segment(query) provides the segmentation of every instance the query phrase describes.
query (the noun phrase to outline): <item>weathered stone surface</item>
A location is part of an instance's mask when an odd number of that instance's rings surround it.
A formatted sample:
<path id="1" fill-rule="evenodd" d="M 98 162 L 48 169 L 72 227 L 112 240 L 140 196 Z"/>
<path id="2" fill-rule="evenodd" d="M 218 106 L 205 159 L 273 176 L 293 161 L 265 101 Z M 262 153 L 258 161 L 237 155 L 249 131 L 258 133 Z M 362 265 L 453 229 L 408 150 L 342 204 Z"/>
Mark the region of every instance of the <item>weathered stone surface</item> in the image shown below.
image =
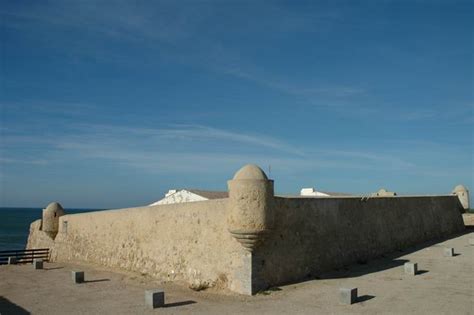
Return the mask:
<path id="1" fill-rule="evenodd" d="M 112 210 L 65 215 L 60 218 L 59 231 L 55 241 L 48 237 L 40 229 L 41 219 L 32 223 L 27 248 L 50 248 L 51 261 L 68 261 L 94 264 L 138 272 L 163 280 L 183 280 L 191 284 L 198 281 L 207 283 L 211 286 L 228 287 L 234 281 L 233 274 L 243 254 L 242 246 L 232 238 L 226 227 L 228 198 L 198 202 Z M 62 221 L 68 221 L 67 234 L 63 230 Z"/>
<path id="2" fill-rule="evenodd" d="M 417 263 L 406 262 L 404 265 L 404 270 L 405 274 L 414 276 L 415 275 L 418 273 L 418 267 Z"/>
<path id="3" fill-rule="evenodd" d="M 357 294 L 358 289 L 356 288 L 340 288 L 339 293 L 339 299 L 341 304 L 350 305 L 356 303 L 357 299 Z"/>
<path id="4" fill-rule="evenodd" d="M 256 251 L 266 260 L 260 273 L 270 286 L 297 281 L 322 272 L 345 266 L 358 261 L 365 261 L 387 253 L 412 246 L 428 240 L 444 237 L 463 231 L 464 226 L 457 198 L 453 196 L 423 196 L 384 198 L 372 198 L 363 202 L 358 197 L 292 198 L 275 197 L 275 224 L 273 233 Z"/>
<path id="5" fill-rule="evenodd" d="M 146 290 L 145 293 L 145 302 L 146 306 L 153 309 L 156 308 L 163 307 L 165 304 L 165 294 L 163 290 L 161 289 L 157 289 L 153 290 Z"/>

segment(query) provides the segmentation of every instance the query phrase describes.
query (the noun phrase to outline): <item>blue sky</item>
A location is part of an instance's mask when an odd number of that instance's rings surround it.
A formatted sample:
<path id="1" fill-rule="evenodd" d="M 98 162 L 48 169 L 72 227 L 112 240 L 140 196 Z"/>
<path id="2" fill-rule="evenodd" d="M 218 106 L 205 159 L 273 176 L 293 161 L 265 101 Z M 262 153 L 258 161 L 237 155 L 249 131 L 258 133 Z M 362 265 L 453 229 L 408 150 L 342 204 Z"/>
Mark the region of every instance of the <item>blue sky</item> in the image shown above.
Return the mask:
<path id="1" fill-rule="evenodd" d="M 473 68 L 473 1 L 108 1 L 3 1 L 0 5 L 1 82 L 0 89 L 0 205 L 41 207 L 56 199 L 66 207 L 124 207 L 147 204 L 159 199 L 168 189 L 185 187 L 218 190 L 226 190 L 226 182 L 245 163 L 255 163 L 271 174 L 277 193 L 296 193 L 303 187 L 315 187 L 320 190 L 359 193 L 368 193 L 384 187 L 402 194 L 448 193 L 459 182 L 473 189 Z"/>

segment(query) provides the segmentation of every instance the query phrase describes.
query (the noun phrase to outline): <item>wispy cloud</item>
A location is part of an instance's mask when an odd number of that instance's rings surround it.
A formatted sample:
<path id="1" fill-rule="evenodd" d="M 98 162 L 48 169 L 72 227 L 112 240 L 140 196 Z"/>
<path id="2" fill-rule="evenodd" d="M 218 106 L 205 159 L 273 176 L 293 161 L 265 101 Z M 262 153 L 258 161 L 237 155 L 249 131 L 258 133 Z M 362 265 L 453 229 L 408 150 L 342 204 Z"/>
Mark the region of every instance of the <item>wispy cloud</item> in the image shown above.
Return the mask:
<path id="1" fill-rule="evenodd" d="M 26 159 L 8 158 L 0 157 L 0 164 L 23 164 L 42 165 L 47 165 L 48 163 L 48 161 L 47 160 L 37 159 Z"/>
<path id="2" fill-rule="evenodd" d="M 340 85 L 322 85 L 318 83 L 311 84 L 307 82 L 295 84 L 287 79 L 279 79 L 272 75 L 248 65 L 241 64 L 236 67 L 231 66 L 227 67 L 224 66 L 219 70 L 227 74 L 254 82 L 260 85 L 268 87 L 291 95 L 304 97 L 308 99 L 312 99 L 318 97 L 344 98 L 359 95 L 366 93 L 366 90 L 360 87 Z"/>
<path id="3" fill-rule="evenodd" d="M 97 106 L 88 103 L 74 102 L 56 102 L 52 101 L 44 102 L 36 100 L 23 99 L 21 102 L 7 102 L 0 100 L 0 107 L 3 112 L 9 114 L 22 114 L 31 116 L 34 115 L 42 115 L 50 117 L 57 116 L 81 116 L 86 115 L 97 109 Z"/>
<path id="4" fill-rule="evenodd" d="M 249 134 L 199 125 L 172 125 L 165 128 L 151 128 L 127 127 L 110 125 L 76 124 L 63 134 L 17 136 L 10 131 L 4 135 L 0 147 L 3 154 L 1 163 L 25 163 L 29 160 L 9 156 L 17 151 L 19 145 L 24 150 L 42 147 L 43 149 L 36 160 L 31 160 L 30 163 L 44 164 L 48 162 L 55 163 L 69 159 L 78 160 L 96 159 L 158 173 L 167 172 L 190 173 L 213 169 L 218 172 L 235 168 L 246 163 L 257 163 L 263 166 L 272 165 L 273 169 L 288 172 L 329 168 L 362 169 L 386 169 L 388 164 L 393 169 L 411 169 L 414 165 L 396 157 L 377 153 L 343 150 L 319 150 L 296 147 L 284 141 L 267 135 Z"/>
<path id="5" fill-rule="evenodd" d="M 270 73 L 257 65 L 255 61 L 236 47 L 224 44 L 228 34 L 217 29 L 208 34 L 210 21 L 225 23 L 227 32 L 242 32 L 242 26 L 256 36 L 266 37 L 269 31 L 273 34 L 290 34 L 300 32 L 326 32 L 335 23 L 339 23 L 344 18 L 341 10 L 330 8 L 305 13 L 293 12 L 287 8 L 270 2 L 252 3 L 243 3 L 238 6 L 224 5 L 218 2 L 189 2 L 184 5 L 179 5 L 171 1 L 160 1 L 147 6 L 132 4 L 128 1 L 120 0 L 113 3 L 106 1 L 92 1 L 68 2 L 53 0 L 47 5 L 31 5 L 26 8 L 1 8 L 0 13 L 3 17 L 3 24 L 7 27 L 20 29 L 29 33 L 42 32 L 37 38 L 56 36 L 64 37 L 61 41 L 71 43 L 57 48 L 59 50 L 73 50 L 74 56 L 82 55 L 94 56 L 102 62 L 117 62 L 121 64 L 132 63 L 133 59 L 120 56 L 121 50 L 110 51 L 99 45 L 101 41 L 91 40 L 89 44 L 78 37 L 61 35 L 57 30 L 80 31 L 87 34 L 102 37 L 107 41 L 132 42 L 139 41 L 164 60 L 196 66 L 212 72 L 216 72 L 251 82 L 260 86 L 309 100 L 316 98 L 346 98 L 366 93 L 366 89 L 356 85 L 328 82 L 324 84 L 304 80 L 282 70 Z M 246 15 L 246 22 L 243 26 L 234 16 Z M 221 15 L 232 17 L 227 21 L 214 20 Z M 253 10 L 247 10 L 250 5 Z"/>

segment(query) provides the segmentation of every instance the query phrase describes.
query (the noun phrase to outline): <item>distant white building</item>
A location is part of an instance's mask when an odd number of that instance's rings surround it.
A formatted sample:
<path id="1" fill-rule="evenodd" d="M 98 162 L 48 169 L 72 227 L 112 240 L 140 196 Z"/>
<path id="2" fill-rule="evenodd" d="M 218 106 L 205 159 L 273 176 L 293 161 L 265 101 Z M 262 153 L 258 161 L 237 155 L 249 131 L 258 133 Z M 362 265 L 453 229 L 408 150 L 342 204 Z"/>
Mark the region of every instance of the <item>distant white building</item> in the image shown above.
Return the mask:
<path id="1" fill-rule="evenodd" d="M 318 191 L 314 188 L 302 188 L 300 192 L 300 196 L 317 196 L 321 197 L 336 196 L 351 196 L 350 194 L 335 192 L 326 192 Z"/>
<path id="2" fill-rule="evenodd" d="M 179 203 L 202 201 L 207 200 L 227 198 L 229 197 L 228 192 L 218 191 L 211 191 L 191 189 L 174 189 L 168 191 L 163 198 L 149 205 L 150 206 Z M 349 194 L 332 192 L 324 192 L 318 191 L 313 188 L 302 188 L 300 194 L 302 196 L 316 196 L 320 197 L 335 196 L 350 196 Z"/>
<path id="3" fill-rule="evenodd" d="M 300 195 L 303 196 L 330 196 L 329 194 L 321 192 L 315 190 L 315 188 L 303 188 L 302 190 L 301 188 Z"/>
<path id="4" fill-rule="evenodd" d="M 153 203 L 148 206 L 167 204 L 181 203 L 188 202 L 192 202 L 208 200 L 213 199 L 220 199 L 228 197 L 228 192 L 212 191 L 199 190 L 191 189 L 173 189 L 175 190 L 170 190 L 166 193 L 164 198 Z"/>
<path id="5" fill-rule="evenodd" d="M 395 192 L 388 191 L 384 188 L 381 188 L 378 192 L 374 193 L 372 193 L 372 197 L 392 197 L 397 196 L 397 193 Z"/>

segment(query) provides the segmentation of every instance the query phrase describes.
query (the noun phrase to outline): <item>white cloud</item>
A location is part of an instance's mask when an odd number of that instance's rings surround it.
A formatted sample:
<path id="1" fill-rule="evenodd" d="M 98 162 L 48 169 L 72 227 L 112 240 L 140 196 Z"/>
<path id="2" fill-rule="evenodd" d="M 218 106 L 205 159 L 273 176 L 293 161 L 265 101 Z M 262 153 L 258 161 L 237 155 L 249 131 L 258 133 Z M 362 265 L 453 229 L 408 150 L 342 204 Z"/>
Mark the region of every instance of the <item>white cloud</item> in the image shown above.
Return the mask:
<path id="1" fill-rule="evenodd" d="M 324 168 L 367 169 L 402 169 L 411 169 L 414 165 L 394 156 L 378 153 L 344 150 L 334 150 L 312 149 L 296 147 L 282 140 L 267 135 L 249 134 L 198 125 L 176 125 L 165 128 L 147 128 L 115 126 L 111 125 L 75 124 L 64 133 L 47 136 L 37 135 L 19 136 L 11 133 L 4 135 L 0 147 L 4 153 L 13 154 L 19 147 L 25 150 L 34 147 L 39 151 L 37 161 L 53 161 L 96 159 L 153 172 L 168 172 L 188 173 L 214 170 L 218 172 L 235 168 L 247 163 L 256 163 L 265 168 L 271 165 L 273 169 L 289 173 L 316 170 Z M 16 158 L 4 156 L 4 162 L 13 163 Z"/>

